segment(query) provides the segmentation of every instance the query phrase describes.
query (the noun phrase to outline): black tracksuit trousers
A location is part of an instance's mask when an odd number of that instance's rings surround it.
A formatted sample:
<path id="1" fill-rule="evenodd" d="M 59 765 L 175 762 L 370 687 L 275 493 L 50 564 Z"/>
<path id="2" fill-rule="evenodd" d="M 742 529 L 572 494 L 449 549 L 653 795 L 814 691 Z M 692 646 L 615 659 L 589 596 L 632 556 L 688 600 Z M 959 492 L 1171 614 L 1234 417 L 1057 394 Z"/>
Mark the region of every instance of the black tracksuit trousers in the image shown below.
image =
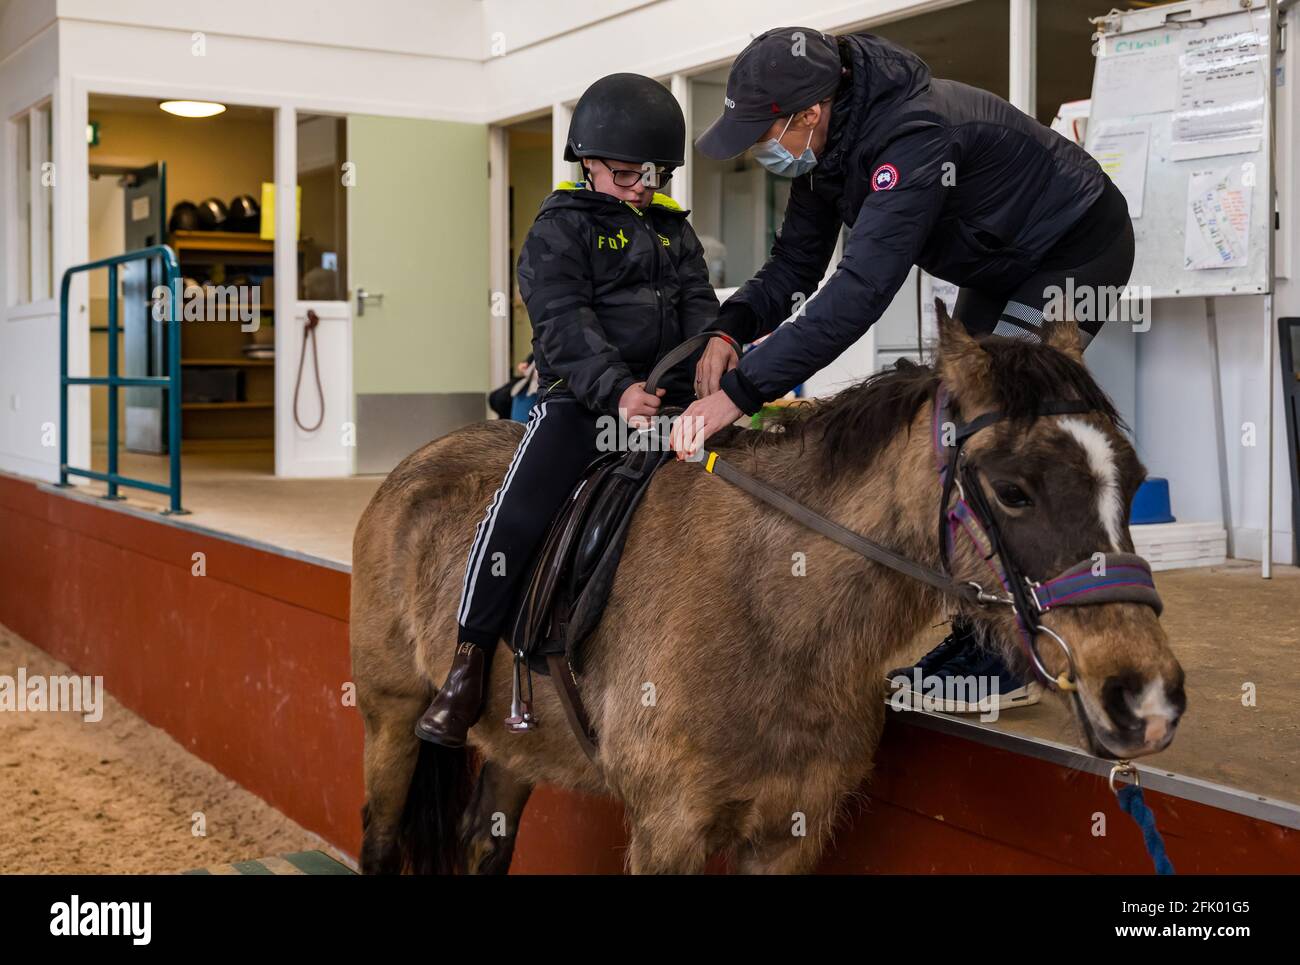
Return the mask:
<path id="1" fill-rule="evenodd" d="M 507 623 L 532 562 L 552 522 L 587 465 L 599 455 L 600 416 L 570 396 L 543 396 L 531 410 L 523 437 L 477 529 L 468 560 L 457 617 L 460 640 L 478 644 L 490 657 Z"/>

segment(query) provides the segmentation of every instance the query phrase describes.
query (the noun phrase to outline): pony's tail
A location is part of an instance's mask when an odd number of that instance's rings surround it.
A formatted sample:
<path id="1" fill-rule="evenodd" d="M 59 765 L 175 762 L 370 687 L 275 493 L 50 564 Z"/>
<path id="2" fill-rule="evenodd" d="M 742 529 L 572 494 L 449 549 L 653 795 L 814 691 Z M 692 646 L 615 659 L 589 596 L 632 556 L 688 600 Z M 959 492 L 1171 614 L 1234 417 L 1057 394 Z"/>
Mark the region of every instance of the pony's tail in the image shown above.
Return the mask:
<path id="1" fill-rule="evenodd" d="M 464 748 L 452 749 L 421 740 L 415 769 L 398 831 L 398 842 L 403 870 L 413 874 L 453 874 L 463 872 L 465 862 L 459 831 L 459 822 L 469 802 L 472 786 L 469 752 Z"/>

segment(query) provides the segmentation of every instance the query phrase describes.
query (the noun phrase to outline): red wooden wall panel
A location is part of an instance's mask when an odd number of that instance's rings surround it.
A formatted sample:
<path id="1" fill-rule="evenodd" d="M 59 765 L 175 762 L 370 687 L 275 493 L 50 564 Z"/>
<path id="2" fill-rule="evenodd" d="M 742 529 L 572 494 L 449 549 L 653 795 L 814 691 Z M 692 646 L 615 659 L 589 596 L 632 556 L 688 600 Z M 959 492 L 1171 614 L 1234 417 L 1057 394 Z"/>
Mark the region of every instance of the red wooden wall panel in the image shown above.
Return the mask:
<path id="1" fill-rule="evenodd" d="M 106 690 L 190 750 L 309 829 L 355 856 L 360 844 L 362 726 L 355 708 L 342 705 L 343 685 L 350 679 L 347 622 L 349 576 L 342 572 L 38 489 L 35 485 L 0 475 L 0 622 L 83 673 L 104 675 Z M 831 873 L 916 871 L 950 873 L 1075 872 L 1150 873 L 1139 833 L 1099 777 L 891 719 L 864 802 L 850 807 L 820 870 Z M 1175 865 L 1182 872 L 1295 872 L 1300 869 L 1300 833 L 1190 801 L 1147 792 Z M 622 869 L 626 845 L 620 806 L 615 802 L 544 788 L 535 793 L 524 818 L 513 867 L 516 872 L 611 873 Z M 206 553 L 207 576 L 191 575 L 193 553 Z M 1096 811 L 1106 814 L 1106 836 L 1092 835 Z"/>

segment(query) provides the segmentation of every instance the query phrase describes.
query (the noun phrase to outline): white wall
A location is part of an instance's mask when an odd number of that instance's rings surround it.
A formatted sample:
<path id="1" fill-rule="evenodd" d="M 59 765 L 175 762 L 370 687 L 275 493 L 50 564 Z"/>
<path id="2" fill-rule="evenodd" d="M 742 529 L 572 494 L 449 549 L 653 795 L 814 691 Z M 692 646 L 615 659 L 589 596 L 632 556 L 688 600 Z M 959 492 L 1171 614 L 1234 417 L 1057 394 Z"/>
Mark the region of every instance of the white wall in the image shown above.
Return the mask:
<path id="1" fill-rule="evenodd" d="M 618 0 L 565 6 L 526 0 L 373 0 L 363 8 L 298 0 L 227 0 L 220 4 L 191 0 L 24 0 L 0 4 L 0 94 L 7 116 L 52 91 L 57 64 L 63 64 L 55 100 L 56 160 L 64 174 L 85 170 L 85 98 L 89 91 L 147 96 L 193 96 L 309 112 L 368 113 L 486 122 L 503 122 L 575 99 L 594 77 L 628 69 L 658 76 L 697 72 L 728 62 L 759 31 L 791 21 L 833 31 L 955 6 L 961 0 L 809 0 L 795 11 L 783 0 Z M 1202 306 L 1171 301 L 1157 307 L 1152 332 L 1135 337 L 1138 447 L 1152 472 L 1171 479 L 1177 516 L 1188 520 L 1219 519 L 1219 488 Z M 1232 513 L 1239 555 L 1250 555 L 1264 527 L 1264 443 L 1252 450 L 1237 443 L 1242 421 L 1263 426 L 1263 332 L 1256 299 L 1221 300 L 1219 312 Z M 58 336 L 48 305 L 33 313 L 9 313 L 0 327 L 0 467 L 49 475 L 57 457 L 34 441 L 29 428 L 38 415 L 57 419 L 57 389 L 52 375 Z M 86 257 L 85 178 L 65 177 L 56 196 L 57 270 Z M 1290 162 L 1292 91 L 1284 87 L 1279 104 L 1283 241 L 1295 250 L 1292 212 L 1298 176 Z M 1289 475 L 1282 458 L 1275 472 L 1275 559 L 1290 559 Z M 1278 286 L 1276 314 L 1300 314 L 1300 288 L 1287 281 Z M 1284 452 L 1280 393 L 1275 386 L 1274 416 L 1277 451 Z M 193 56 L 193 30 L 206 31 L 206 56 Z M 88 424 L 72 425 L 73 445 L 88 445 Z M 84 340 L 73 340 L 73 368 L 85 364 Z M 1294 43 L 1283 76 L 1300 77 Z M 10 225 L 8 190 L 0 200 L 0 220 Z M 55 9 L 62 19 L 57 32 L 48 25 Z"/>
<path id="2" fill-rule="evenodd" d="M 0 65 L 4 64 L 10 57 L 53 22 L 56 14 L 56 0 L 0 0 Z"/>
<path id="3" fill-rule="evenodd" d="M 1158 301 L 1150 331 L 1138 338 L 1138 397 L 1135 429 L 1138 451 L 1151 474 L 1170 478 L 1173 514 L 1181 521 L 1217 521 L 1223 519 L 1218 439 L 1215 426 L 1213 375 L 1204 301 L 1199 299 Z M 1235 556 L 1260 560 L 1265 519 L 1267 448 L 1264 367 L 1263 299 L 1258 296 L 1216 300 L 1224 415 L 1223 447 L 1226 460 Z M 1280 387 L 1274 375 L 1274 468 L 1273 561 L 1294 563 L 1291 533 L 1290 481 Z M 1250 446 L 1247 422 L 1254 427 L 1254 444 Z"/>
<path id="4" fill-rule="evenodd" d="M 0 152 L 0 306 L 0 469 L 48 480 L 57 479 L 58 466 L 57 436 L 49 434 L 48 425 L 59 426 L 58 337 L 57 302 L 48 300 L 11 308 L 12 293 L 9 289 L 16 242 L 14 202 L 17 188 L 13 159 L 16 146 L 9 118 L 54 94 L 58 64 L 57 38 L 53 22 L 53 3 L 30 2 L 0 5 Z M 56 181 L 54 223 L 61 226 L 68 213 L 62 181 Z M 88 440 L 89 413 L 71 426 L 75 438 Z M 84 341 L 72 347 L 83 355 L 88 348 Z M 54 124 L 60 121 L 59 104 L 55 104 Z"/>
<path id="5" fill-rule="evenodd" d="M 1273 468 L 1272 561 L 1295 564 L 1291 498 L 1291 472 L 1279 372 L 1276 356 L 1272 362 L 1272 399 L 1267 399 L 1266 328 L 1263 297 L 1245 296 L 1215 299 L 1223 408 L 1223 433 L 1220 439 L 1215 420 L 1212 358 L 1203 299 L 1166 299 L 1156 302 L 1150 331 L 1137 335 L 1137 411 L 1134 427 L 1138 451 L 1152 474 L 1170 479 L 1173 514 L 1182 521 L 1224 521 L 1219 450 L 1223 451 L 1226 467 L 1229 522 L 1235 557 L 1261 560 L 1269 478 L 1267 425 L 1271 408 L 1273 424 Z M 1276 169 L 1281 227 L 1275 235 L 1278 246 L 1274 317 L 1300 315 L 1300 279 L 1293 278 L 1299 174 L 1294 168 L 1296 89 L 1300 58 L 1293 42 L 1281 57 L 1283 86 L 1276 89 L 1278 159 Z M 1254 445 L 1247 444 L 1253 426 Z"/>
<path id="6" fill-rule="evenodd" d="M 198 30 L 226 40 L 241 39 L 261 44 L 274 43 L 403 54 L 423 58 L 446 58 L 479 61 L 485 57 L 483 40 L 486 4 L 479 0 L 374 0 L 362 5 L 334 0 L 127 0 L 57 0 L 58 16 L 66 22 L 117 24 L 186 35 Z M 516 6 L 538 8 L 552 5 L 525 1 Z"/>
<path id="7" fill-rule="evenodd" d="M 665 0 L 649 3 L 612 0 L 599 6 L 600 10 L 623 11 L 601 17 L 589 13 L 587 27 L 558 32 L 544 40 L 511 49 L 510 42 L 514 28 L 508 18 L 499 22 L 507 43 L 506 55 L 489 59 L 484 75 L 484 101 L 490 121 L 506 121 L 549 107 L 552 103 L 575 100 L 594 78 L 617 71 L 632 71 L 663 78 L 680 71 L 692 72 L 722 64 L 734 58 L 754 36 L 770 28 L 795 24 L 825 30 L 888 20 L 955 5 L 965 0 L 808 0 L 793 7 L 785 0 Z M 487 0 L 487 7 L 531 8 L 527 0 Z M 596 3 L 574 4 L 571 11 L 596 11 Z M 530 21 L 520 20 L 522 38 L 532 37 Z M 564 6 L 548 3 L 534 5 L 557 11 Z"/>
<path id="8" fill-rule="evenodd" d="M 484 57 L 503 56 L 589 26 L 595 22 L 616 19 L 627 12 L 643 7 L 660 5 L 663 0 L 604 0 L 600 4 L 580 3 L 540 2 L 535 0 L 479 0 L 476 4 L 483 12 Z M 505 53 L 493 53 L 503 48 Z"/>

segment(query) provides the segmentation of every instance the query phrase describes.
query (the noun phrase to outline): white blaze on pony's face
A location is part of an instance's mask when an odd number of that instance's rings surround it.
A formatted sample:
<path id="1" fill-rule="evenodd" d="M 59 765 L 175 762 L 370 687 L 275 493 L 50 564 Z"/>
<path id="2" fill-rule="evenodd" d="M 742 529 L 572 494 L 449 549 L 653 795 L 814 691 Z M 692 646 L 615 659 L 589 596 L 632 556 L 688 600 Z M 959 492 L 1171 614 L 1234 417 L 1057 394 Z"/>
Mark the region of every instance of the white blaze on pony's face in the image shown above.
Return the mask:
<path id="1" fill-rule="evenodd" d="M 964 422 L 996 410 L 1008 417 L 971 437 L 964 451 L 1013 563 L 1029 580 L 1045 582 L 1084 560 L 1104 569 L 1107 554 L 1134 552 L 1127 521 L 1131 499 L 1146 474 L 1108 399 L 1084 369 L 1073 323 L 1045 327 L 1043 345 L 991 337 L 977 342 L 942 314 L 938 367 Z M 1065 639 L 1073 655 L 1077 689 L 1071 701 L 1089 749 L 1101 756 L 1130 758 L 1160 751 L 1171 741 L 1186 704 L 1182 673 L 1154 610 L 1140 603 L 1119 602 L 1053 608 L 1042 616 L 1042 624 Z M 1014 616 L 1008 606 L 991 606 L 973 616 L 993 633 L 1014 665 L 1029 671 Z M 983 561 L 961 536 L 954 542 L 953 576 L 1000 591 Z M 1071 667 L 1060 646 L 1044 633 L 1036 640 L 1040 659 L 1054 677 Z M 1041 404 L 1067 400 L 1084 402 L 1090 411 L 1078 414 L 1037 416 Z"/>
<path id="2" fill-rule="evenodd" d="M 1083 449 L 1089 466 L 1097 485 L 1096 509 L 1098 518 L 1109 538 L 1109 549 L 1118 552 L 1124 539 L 1122 534 L 1125 524 L 1125 509 L 1114 451 L 1105 433 L 1096 427 L 1076 418 L 1064 417 L 1059 420 L 1059 427 L 1073 437 Z"/>

